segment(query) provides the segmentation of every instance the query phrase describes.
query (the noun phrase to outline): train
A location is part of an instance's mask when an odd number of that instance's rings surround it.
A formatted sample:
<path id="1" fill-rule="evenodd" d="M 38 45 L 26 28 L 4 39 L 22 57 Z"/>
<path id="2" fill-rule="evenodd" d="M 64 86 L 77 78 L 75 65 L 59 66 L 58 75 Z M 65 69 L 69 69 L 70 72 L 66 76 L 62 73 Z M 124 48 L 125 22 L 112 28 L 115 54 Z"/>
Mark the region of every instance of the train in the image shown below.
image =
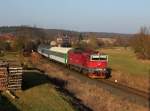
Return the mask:
<path id="1" fill-rule="evenodd" d="M 86 49 L 79 48 L 57 47 L 49 47 L 39 46 L 37 52 L 41 55 L 49 59 L 63 64 L 67 66 L 68 68 L 76 70 L 86 75 L 91 78 L 107 78 L 110 74 L 109 70 L 108 69 L 108 55 L 102 53 L 97 51 Z"/>

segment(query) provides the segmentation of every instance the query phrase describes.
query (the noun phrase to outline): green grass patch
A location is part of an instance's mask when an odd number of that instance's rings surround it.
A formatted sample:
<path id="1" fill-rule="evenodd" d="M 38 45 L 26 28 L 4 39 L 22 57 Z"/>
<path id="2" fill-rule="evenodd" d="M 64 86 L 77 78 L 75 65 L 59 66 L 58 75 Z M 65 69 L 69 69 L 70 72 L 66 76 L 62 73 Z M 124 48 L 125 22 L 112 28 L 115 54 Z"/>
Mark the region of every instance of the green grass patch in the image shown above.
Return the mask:
<path id="1" fill-rule="evenodd" d="M 10 102 L 7 102 L 3 104 L 3 107 L 6 107 L 8 111 L 13 109 L 8 109 L 13 107 L 8 107 L 8 105 L 10 106 L 13 104 L 14 107 L 15 105 L 14 109 L 17 109 L 21 111 L 74 111 L 74 109 L 73 107 L 68 101 L 69 98 L 65 96 L 56 90 L 54 85 L 50 84 L 47 78 L 47 77 L 42 74 L 36 72 L 32 72 L 28 73 L 25 73 L 24 76 L 23 87 L 23 91 L 17 92 L 16 95 L 20 98 L 16 100 L 13 100 L 8 97 Z M 7 95 L 5 94 L 4 94 L 5 96 Z M 7 103 L 9 104 L 6 104 Z"/>
<path id="2" fill-rule="evenodd" d="M 19 54 L 19 52 L 4 52 L 4 54 L 0 56 L 0 59 L 9 60 L 18 60 Z"/>
<path id="3" fill-rule="evenodd" d="M 145 75 L 143 76 L 148 75 L 150 74 L 150 61 L 147 61 L 145 62 L 141 60 L 137 59 L 135 54 L 132 50 L 131 48 L 127 48 L 127 49 L 121 47 L 117 47 L 119 48 L 105 49 L 103 51 L 103 52 L 109 55 L 109 68 L 110 66 L 113 70 L 117 70 L 123 72 L 124 74 L 128 73 L 126 74 Z"/>
<path id="4" fill-rule="evenodd" d="M 5 92 L 0 95 L 0 111 L 2 110 L 5 111 L 75 111 L 74 107 L 73 107 L 69 101 L 71 99 L 68 97 L 63 95 L 63 94 L 56 90 L 55 86 L 48 81 L 47 77 L 40 73 L 34 72 L 27 72 L 29 73 L 25 73 L 23 77 L 23 90 L 18 92 L 16 92 L 16 94 L 19 98 L 20 99 L 12 100 Z M 18 52 L 5 52 L 3 56 L 0 56 L 0 59 L 5 60 L 9 60 L 21 62 L 22 61 L 26 62 L 26 58 L 24 57 L 21 58 L 21 57 Z"/>

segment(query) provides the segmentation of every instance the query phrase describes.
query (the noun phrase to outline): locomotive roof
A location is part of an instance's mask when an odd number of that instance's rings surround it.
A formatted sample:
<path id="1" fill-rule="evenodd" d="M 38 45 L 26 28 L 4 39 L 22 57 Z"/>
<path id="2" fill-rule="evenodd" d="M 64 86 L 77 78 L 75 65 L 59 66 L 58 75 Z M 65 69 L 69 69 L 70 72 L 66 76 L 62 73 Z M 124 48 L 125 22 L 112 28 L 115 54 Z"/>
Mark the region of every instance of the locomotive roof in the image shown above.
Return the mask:
<path id="1" fill-rule="evenodd" d="M 77 48 L 73 49 L 71 51 L 79 53 L 83 53 L 92 54 L 97 54 L 99 52 L 89 49 Z"/>
<path id="2" fill-rule="evenodd" d="M 69 47 L 70 48 L 66 47 L 52 47 L 50 48 L 49 49 L 49 50 L 62 53 L 66 53 L 73 48 Z"/>

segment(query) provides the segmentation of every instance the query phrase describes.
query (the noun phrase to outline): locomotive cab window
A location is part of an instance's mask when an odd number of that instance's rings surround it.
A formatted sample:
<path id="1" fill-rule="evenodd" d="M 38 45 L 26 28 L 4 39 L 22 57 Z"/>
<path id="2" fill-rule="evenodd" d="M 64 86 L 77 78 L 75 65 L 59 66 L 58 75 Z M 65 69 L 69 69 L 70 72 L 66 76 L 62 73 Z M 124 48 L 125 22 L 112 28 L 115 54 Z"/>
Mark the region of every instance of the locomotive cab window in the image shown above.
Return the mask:
<path id="1" fill-rule="evenodd" d="M 108 56 L 106 55 L 100 55 L 100 60 L 108 60 Z"/>
<path id="2" fill-rule="evenodd" d="M 91 60 L 100 60 L 99 55 L 91 55 Z"/>
<path id="3" fill-rule="evenodd" d="M 107 56 L 105 55 L 91 55 L 91 59 L 92 61 L 103 60 L 107 60 Z"/>

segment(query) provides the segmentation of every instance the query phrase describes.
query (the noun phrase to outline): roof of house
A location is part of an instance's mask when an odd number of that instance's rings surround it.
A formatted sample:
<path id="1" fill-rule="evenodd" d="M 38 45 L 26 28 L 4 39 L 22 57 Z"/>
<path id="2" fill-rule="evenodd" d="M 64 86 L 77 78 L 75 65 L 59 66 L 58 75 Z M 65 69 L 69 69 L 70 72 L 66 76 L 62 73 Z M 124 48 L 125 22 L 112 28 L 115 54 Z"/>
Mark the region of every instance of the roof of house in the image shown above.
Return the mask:
<path id="1" fill-rule="evenodd" d="M 17 38 L 12 34 L 9 33 L 5 34 L 1 34 L 0 36 L 0 40 L 9 41 L 13 41 Z"/>

